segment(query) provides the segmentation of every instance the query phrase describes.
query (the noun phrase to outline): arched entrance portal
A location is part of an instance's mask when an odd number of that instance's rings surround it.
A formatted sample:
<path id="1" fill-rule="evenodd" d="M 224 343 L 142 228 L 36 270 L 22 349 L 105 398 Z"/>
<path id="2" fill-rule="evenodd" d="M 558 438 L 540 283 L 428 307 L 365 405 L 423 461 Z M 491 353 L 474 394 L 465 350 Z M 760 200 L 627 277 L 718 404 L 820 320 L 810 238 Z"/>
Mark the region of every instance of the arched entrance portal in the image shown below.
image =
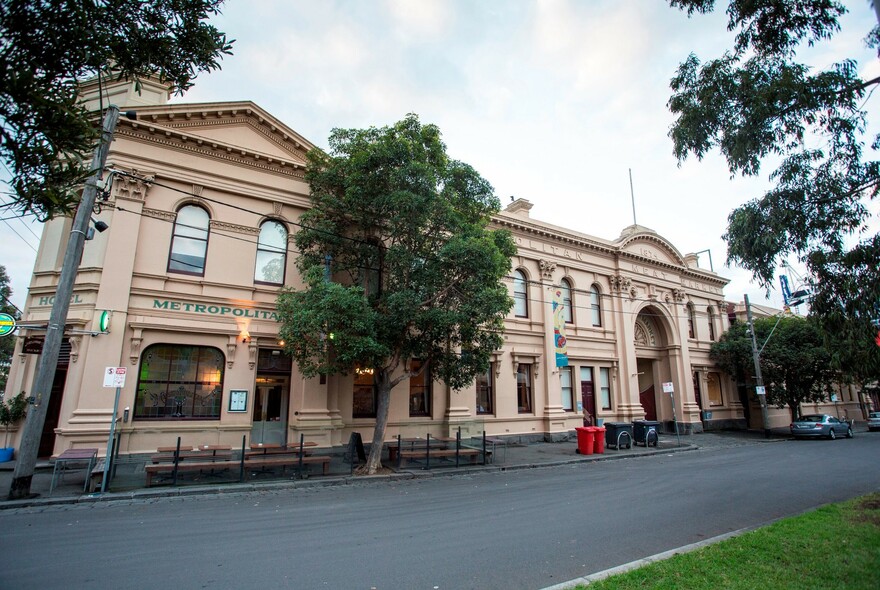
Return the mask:
<path id="1" fill-rule="evenodd" d="M 669 323 L 661 311 L 655 307 L 649 306 L 640 311 L 635 321 L 634 340 L 637 364 L 639 399 L 647 420 L 672 420 L 672 409 L 670 397 L 662 393 L 662 383 L 670 380 L 673 373 L 670 363 L 669 352 L 670 338 L 668 330 Z"/>

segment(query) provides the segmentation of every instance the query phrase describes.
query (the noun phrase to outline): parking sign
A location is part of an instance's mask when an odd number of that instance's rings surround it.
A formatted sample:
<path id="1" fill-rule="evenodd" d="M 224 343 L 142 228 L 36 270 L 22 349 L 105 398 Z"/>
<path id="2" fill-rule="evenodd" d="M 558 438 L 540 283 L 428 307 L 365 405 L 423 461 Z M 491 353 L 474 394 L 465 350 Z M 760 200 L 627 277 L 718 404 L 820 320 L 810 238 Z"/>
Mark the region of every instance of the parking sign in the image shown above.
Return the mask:
<path id="1" fill-rule="evenodd" d="M 107 367 L 104 374 L 103 387 L 108 388 L 120 388 L 125 386 L 126 367 Z"/>

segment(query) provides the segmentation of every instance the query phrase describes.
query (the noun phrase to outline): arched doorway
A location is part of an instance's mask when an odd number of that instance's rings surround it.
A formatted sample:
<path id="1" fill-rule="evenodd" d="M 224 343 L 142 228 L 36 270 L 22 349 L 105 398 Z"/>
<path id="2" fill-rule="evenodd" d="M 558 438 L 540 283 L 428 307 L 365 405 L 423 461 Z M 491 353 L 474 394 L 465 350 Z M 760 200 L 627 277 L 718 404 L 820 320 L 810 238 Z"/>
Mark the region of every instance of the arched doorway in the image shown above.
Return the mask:
<path id="1" fill-rule="evenodd" d="M 672 419 L 671 402 L 668 395 L 662 395 L 662 383 L 670 380 L 673 373 L 669 358 L 669 321 L 661 310 L 654 306 L 647 306 L 637 314 L 634 329 L 634 342 L 637 365 L 639 400 L 645 414 L 645 419 L 661 421 Z"/>

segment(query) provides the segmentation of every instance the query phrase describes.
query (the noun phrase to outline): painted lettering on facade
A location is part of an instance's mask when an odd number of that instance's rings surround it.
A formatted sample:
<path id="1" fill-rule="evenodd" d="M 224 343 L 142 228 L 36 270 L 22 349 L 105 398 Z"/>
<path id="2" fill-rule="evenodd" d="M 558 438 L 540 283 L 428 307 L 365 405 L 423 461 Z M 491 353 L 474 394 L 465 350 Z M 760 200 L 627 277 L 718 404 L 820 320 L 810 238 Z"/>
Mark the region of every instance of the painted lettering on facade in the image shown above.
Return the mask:
<path id="1" fill-rule="evenodd" d="M 637 273 L 643 275 L 661 279 L 667 279 L 667 274 L 659 270 L 644 266 L 633 264 L 632 266 L 632 270 Z"/>
<path id="2" fill-rule="evenodd" d="M 276 312 L 256 309 L 227 306 L 209 305 L 187 302 L 153 299 L 153 309 L 160 309 L 210 315 L 228 316 L 257 319 L 270 319 L 277 322 L 279 319 Z"/>
<path id="3" fill-rule="evenodd" d="M 35 307 L 50 306 L 54 305 L 55 297 L 54 295 L 50 296 L 44 296 L 38 297 L 36 301 L 33 305 Z M 79 294 L 75 294 L 71 296 L 70 304 L 86 303 L 82 298 L 81 298 Z"/>
<path id="4" fill-rule="evenodd" d="M 516 237 L 516 242 L 518 246 L 532 250 L 580 261 L 584 261 L 584 255 L 580 252 L 571 250 L 520 237 Z"/>
<path id="5" fill-rule="evenodd" d="M 682 286 L 706 292 L 720 295 L 722 294 L 722 290 L 718 288 L 703 284 L 695 281 L 683 279 L 682 282 Z"/>

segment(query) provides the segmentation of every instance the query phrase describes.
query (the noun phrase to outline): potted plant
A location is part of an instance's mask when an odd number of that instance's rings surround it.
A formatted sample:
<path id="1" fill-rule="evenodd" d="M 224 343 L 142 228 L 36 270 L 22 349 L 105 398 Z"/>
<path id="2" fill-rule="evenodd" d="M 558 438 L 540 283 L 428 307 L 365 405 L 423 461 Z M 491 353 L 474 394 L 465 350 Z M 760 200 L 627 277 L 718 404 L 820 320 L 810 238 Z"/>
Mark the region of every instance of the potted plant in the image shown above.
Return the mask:
<path id="1" fill-rule="evenodd" d="M 0 463 L 11 461 L 13 457 L 14 449 L 10 447 L 7 447 L 8 441 L 9 428 L 21 420 L 26 415 L 27 401 L 24 392 L 20 393 L 8 400 L 0 399 L 0 422 L 4 427 L 5 431 L 4 444 L 0 451 Z"/>

